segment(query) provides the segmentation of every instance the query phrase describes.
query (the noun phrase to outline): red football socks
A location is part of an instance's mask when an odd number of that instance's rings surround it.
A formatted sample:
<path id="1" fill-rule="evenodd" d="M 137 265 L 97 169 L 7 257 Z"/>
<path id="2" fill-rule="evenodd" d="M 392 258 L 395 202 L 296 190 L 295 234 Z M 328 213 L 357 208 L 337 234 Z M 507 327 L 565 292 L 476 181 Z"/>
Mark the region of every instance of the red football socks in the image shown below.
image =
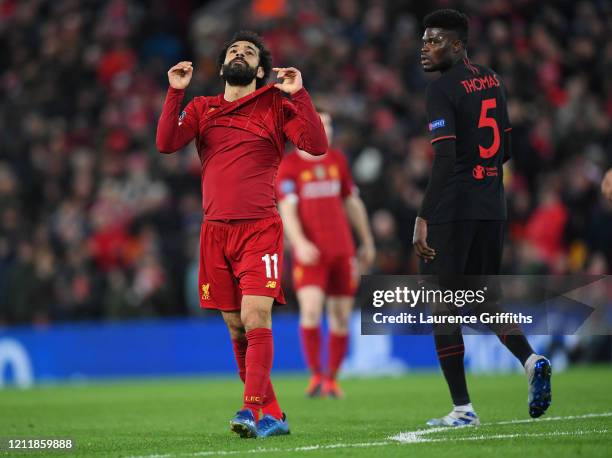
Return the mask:
<path id="1" fill-rule="evenodd" d="M 346 355 L 348 347 L 348 335 L 343 335 L 330 333 L 329 340 L 329 348 L 328 375 L 329 379 L 334 380 L 342 362 Z"/>
<path id="2" fill-rule="evenodd" d="M 252 411 L 256 420 L 259 415 L 259 411 L 263 406 L 271 388 L 270 375 L 273 359 L 273 343 L 272 330 L 265 328 L 258 328 L 250 330 L 246 334 L 247 339 L 246 362 L 246 376 L 244 392 L 244 408 Z"/>
<path id="3" fill-rule="evenodd" d="M 313 375 L 321 375 L 321 330 L 319 326 L 312 328 L 306 328 L 300 325 L 300 332 L 304 357 L 309 368 Z"/>
<path id="4" fill-rule="evenodd" d="M 238 369 L 239 377 L 244 383 L 246 379 L 246 355 L 248 342 L 245 338 L 244 340 L 232 340 L 234 354 Z"/>
<path id="5" fill-rule="evenodd" d="M 248 341 L 246 340 L 232 340 L 235 359 L 238 367 L 239 375 L 242 381 L 245 382 L 246 378 L 246 356 Z M 281 419 L 283 414 L 279 404 L 278 404 L 273 387 L 272 382 L 270 381 L 267 388 L 264 403 L 262 410 L 264 415 L 268 414 L 276 418 Z"/>
<path id="6" fill-rule="evenodd" d="M 268 387 L 266 393 L 264 404 L 262 407 L 262 411 L 264 415 L 270 415 L 277 419 L 282 419 L 283 414 L 280 406 L 277 401 L 271 380 L 269 380 Z"/>

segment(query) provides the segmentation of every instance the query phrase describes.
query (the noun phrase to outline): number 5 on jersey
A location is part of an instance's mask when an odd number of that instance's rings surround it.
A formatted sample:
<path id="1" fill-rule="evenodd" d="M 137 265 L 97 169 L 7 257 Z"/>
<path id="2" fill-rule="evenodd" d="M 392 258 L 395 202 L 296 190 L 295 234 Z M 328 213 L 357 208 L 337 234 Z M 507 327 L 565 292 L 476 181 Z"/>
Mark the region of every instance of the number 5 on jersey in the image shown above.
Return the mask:
<path id="1" fill-rule="evenodd" d="M 278 279 L 278 253 L 272 254 L 274 255 L 266 254 L 260 259 L 265 263 L 266 273 L 266 278 L 271 278 Z M 272 262 L 273 264 L 274 276 L 272 276 Z"/>
<path id="2" fill-rule="evenodd" d="M 488 110 L 497 108 L 497 102 L 495 98 L 491 98 L 482 100 L 480 116 L 478 127 L 479 129 L 488 127 L 493 129 L 493 144 L 489 147 L 484 147 L 480 145 L 479 146 L 480 157 L 485 159 L 490 158 L 498 152 L 500 145 L 500 136 L 498 124 L 494 117 L 487 117 Z"/>

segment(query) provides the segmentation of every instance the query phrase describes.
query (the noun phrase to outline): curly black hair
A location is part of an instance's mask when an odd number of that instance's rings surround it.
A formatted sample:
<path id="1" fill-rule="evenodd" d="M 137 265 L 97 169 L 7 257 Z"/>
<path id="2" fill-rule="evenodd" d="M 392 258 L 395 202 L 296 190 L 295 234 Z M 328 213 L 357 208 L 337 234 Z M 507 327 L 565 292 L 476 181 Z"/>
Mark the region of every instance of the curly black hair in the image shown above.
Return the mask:
<path id="1" fill-rule="evenodd" d="M 256 87 L 259 88 L 265 84 L 272 68 L 272 57 L 270 52 L 266 47 L 262 37 L 256 33 L 251 31 L 243 31 L 238 32 L 225 44 L 218 57 L 218 70 L 222 69 L 228 49 L 231 45 L 239 41 L 246 41 L 256 46 L 259 50 L 259 66 L 261 66 L 264 72 L 264 76 L 261 78 L 257 78 Z"/>
<path id="2" fill-rule="evenodd" d="M 423 24 L 424 28 L 440 28 L 455 32 L 465 48 L 467 47 L 469 31 L 469 18 L 465 14 L 453 9 L 442 9 L 433 12 L 424 17 Z"/>

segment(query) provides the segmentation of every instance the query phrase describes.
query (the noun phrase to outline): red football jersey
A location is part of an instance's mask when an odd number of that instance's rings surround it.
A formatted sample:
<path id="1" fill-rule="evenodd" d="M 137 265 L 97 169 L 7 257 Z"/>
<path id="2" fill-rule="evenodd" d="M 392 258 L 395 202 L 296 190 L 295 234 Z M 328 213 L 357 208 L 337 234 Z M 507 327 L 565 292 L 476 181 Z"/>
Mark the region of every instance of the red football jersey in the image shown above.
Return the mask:
<path id="1" fill-rule="evenodd" d="M 327 148 L 327 141 L 321 121 L 306 90 L 302 88 L 288 100 L 271 83 L 248 95 L 232 102 L 224 100 L 223 94 L 210 97 L 196 97 L 180 112 L 184 91 L 169 88 L 158 126 L 157 137 L 157 146 L 160 152 L 169 153 L 179 150 L 194 138 L 202 164 L 203 209 L 207 220 L 259 219 L 277 215 L 274 181 L 284 150 L 287 138 L 300 148 L 315 154 L 324 154 Z"/>
<path id="2" fill-rule="evenodd" d="M 342 153 L 336 150 L 330 149 L 324 156 L 314 157 L 310 160 L 303 158 L 296 152 L 289 153 L 282 161 L 277 179 L 277 192 L 280 199 L 287 198 L 297 198 L 298 204 L 298 213 L 305 236 L 318 247 L 324 257 L 331 258 L 344 255 L 353 256 L 355 249 L 349 222 L 343 204 L 344 199 L 356 191 L 346 159 Z"/>

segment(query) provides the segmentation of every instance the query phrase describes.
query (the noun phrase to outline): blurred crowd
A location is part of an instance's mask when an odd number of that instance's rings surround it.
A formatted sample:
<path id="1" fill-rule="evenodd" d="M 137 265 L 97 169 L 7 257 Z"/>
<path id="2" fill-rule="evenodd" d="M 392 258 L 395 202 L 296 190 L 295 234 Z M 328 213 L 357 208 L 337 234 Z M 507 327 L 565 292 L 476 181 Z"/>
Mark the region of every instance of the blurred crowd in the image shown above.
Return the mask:
<path id="1" fill-rule="evenodd" d="M 612 257 L 612 205 L 599 196 L 599 182 L 612 161 L 612 6 L 609 0 L 579 1 L 493 0 L 489 2 L 438 0 L 428 2 L 379 0 L 223 0 L 209 2 L 157 0 L 0 0 L 0 323 L 47 323 L 51 321 L 199 314 L 197 283 L 198 239 L 201 220 L 200 164 L 193 145 L 174 155 L 159 155 L 155 149 L 155 128 L 167 87 L 166 70 L 181 59 L 194 61 L 195 74 L 187 96 L 215 94 L 223 90 L 215 60 L 222 45 L 238 28 L 260 31 L 272 50 L 275 66 L 297 66 L 318 106 L 332 115 L 336 134 L 333 143 L 346 153 L 369 212 L 378 250 L 374 272 L 387 274 L 416 273 L 416 260 L 411 247 L 413 224 L 427 181 L 433 154 L 426 131 L 424 92 L 430 76 L 420 70 L 421 18 L 438 7 L 458 7 L 471 16 L 469 55 L 473 61 L 493 67 L 508 85 L 514 159 L 509 163 L 505 178 L 510 213 L 503 273 L 608 273 Z"/>

